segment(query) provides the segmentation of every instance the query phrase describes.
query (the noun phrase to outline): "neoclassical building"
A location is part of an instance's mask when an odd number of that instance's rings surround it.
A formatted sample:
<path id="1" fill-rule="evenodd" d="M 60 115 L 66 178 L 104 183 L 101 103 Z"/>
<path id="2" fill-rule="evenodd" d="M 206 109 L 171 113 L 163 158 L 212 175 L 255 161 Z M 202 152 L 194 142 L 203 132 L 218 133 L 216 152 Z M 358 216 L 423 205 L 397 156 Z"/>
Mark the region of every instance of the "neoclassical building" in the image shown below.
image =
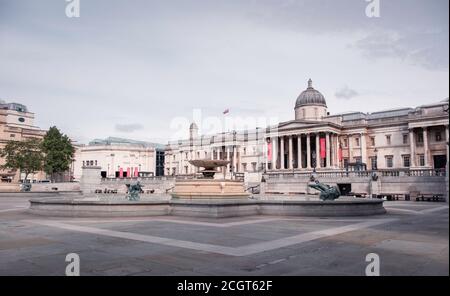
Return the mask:
<path id="1" fill-rule="evenodd" d="M 10 102 L 10 103 L 0 100 L 0 148 L 4 148 L 8 141 L 12 140 L 19 141 L 29 138 L 37 138 L 41 139 L 45 134 L 47 132 L 34 125 L 35 114 L 29 111 L 27 107 L 23 104 Z M 24 174 L 16 170 L 6 169 L 0 170 L 0 184 L 6 185 L 8 183 L 16 183 L 24 179 Z M 38 172 L 29 176 L 29 180 L 33 181 L 45 179 L 46 176 L 44 172 Z M 0 157 L 0 165 L 4 165 L 4 160 Z"/>
<path id="2" fill-rule="evenodd" d="M 111 137 L 104 139 L 96 139 L 92 141 L 87 145 L 77 145 L 74 159 L 73 170 L 74 180 L 80 180 L 83 167 L 99 167 L 102 178 L 122 178 L 160 176 L 164 174 L 163 170 L 164 160 L 164 145 L 154 143 Z"/>
<path id="3" fill-rule="evenodd" d="M 445 169 L 448 157 L 448 140 L 449 134 L 448 99 L 432 104 L 409 108 L 401 108 L 370 113 L 356 112 L 329 115 L 325 97 L 313 87 L 313 83 L 309 79 L 307 87 L 297 98 L 294 109 L 294 120 L 282 122 L 277 125 L 249 130 L 228 132 L 211 135 L 199 135 L 197 126 L 194 122 L 190 128 L 190 138 L 171 142 L 166 146 L 165 175 L 195 174 L 195 169 L 188 160 L 206 158 L 231 160 L 225 174 L 246 173 L 246 176 L 257 181 L 263 172 L 298 172 L 352 170 Z"/>

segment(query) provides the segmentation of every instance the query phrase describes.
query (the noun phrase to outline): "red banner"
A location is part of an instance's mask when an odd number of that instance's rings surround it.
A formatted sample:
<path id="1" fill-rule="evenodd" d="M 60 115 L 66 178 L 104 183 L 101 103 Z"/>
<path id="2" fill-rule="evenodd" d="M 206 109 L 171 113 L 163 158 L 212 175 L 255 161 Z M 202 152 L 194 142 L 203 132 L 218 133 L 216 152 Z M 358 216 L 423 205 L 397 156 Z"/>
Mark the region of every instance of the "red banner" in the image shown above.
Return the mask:
<path id="1" fill-rule="evenodd" d="M 320 157 L 322 158 L 326 158 L 326 139 L 324 138 L 320 138 Z"/>
<path id="2" fill-rule="evenodd" d="M 342 149 L 340 146 L 338 152 L 339 161 L 342 161 L 343 156 Z"/>
<path id="3" fill-rule="evenodd" d="M 267 154 L 268 160 L 272 160 L 272 144 L 270 141 L 267 146 L 268 152 L 267 150 Z"/>
<path id="4" fill-rule="evenodd" d="M 123 168 L 119 168 L 119 178 L 123 178 Z"/>
<path id="5" fill-rule="evenodd" d="M 127 171 L 127 178 L 133 177 L 131 175 L 131 170 L 128 166 Z"/>
<path id="6" fill-rule="evenodd" d="M 138 177 L 139 175 L 139 171 L 138 167 L 135 167 L 134 173 L 134 177 Z"/>

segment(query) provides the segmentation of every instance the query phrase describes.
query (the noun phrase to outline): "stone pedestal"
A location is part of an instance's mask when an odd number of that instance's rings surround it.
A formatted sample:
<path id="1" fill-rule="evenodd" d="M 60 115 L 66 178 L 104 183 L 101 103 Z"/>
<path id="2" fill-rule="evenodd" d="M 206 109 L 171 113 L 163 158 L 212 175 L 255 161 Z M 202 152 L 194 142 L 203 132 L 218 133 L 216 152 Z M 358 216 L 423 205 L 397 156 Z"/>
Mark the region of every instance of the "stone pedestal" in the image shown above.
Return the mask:
<path id="1" fill-rule="evenodd" d="M 172 197 L 182 199 L 246 199 L 251 195 L 245 191 L 242 181 L 229 180 L 197 179 L 196 179 L 192 180 L 177 180 L 175 184 L 174 192 L 172 193 Z"/>
<path id="2" fill-rule="evenodd" d="M 96 189 L 100 189 L 101 181 L 101 167 L 97 166 L 90 166 L 88 167 L 83 167 L 82 170 L 82 175 L 80 181 L 80 190 L 81 190 L 83 194 L 87 194 L 94 193 Z"/>

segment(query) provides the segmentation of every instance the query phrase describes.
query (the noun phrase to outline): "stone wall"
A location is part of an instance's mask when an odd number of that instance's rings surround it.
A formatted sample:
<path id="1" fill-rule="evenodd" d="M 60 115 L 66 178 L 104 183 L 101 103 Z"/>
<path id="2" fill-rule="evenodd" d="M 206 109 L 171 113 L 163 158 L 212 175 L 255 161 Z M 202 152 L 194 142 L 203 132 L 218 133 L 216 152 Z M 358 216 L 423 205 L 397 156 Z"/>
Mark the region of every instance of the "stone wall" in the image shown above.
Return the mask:
<path id="1" fill-rule="evenodd" d="M 417 192 L 427 194 L 441 194 L 446 195 L 446 182 L 444 176 L 403 176 L 399 177 L 385 176 L 380 176 L 377 182 L 372 182 L 370 177 L 327 177 L 317 178 L 322 182 L 331 185 L 336 185 L 340 183 L 344 183 L 351 184 L 352 192 L 357 193 L 372 194 L 409 194 L 412 192 Z M 265 193 L 281 193 L 285 194 L 306 193 L 313 194 L 318 192 L 307 187 L 309 181 L 309 177 L 295 177 L 288 176 L 277 178 L 266 178 Z"/>

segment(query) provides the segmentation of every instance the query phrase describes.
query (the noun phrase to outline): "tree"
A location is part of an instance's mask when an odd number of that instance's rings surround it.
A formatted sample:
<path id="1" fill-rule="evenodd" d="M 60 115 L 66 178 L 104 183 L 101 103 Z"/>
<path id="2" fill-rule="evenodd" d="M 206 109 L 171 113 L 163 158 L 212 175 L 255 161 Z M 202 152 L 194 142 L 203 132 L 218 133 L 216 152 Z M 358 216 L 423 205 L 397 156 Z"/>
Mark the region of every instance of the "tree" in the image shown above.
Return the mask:
<path id="1" fill-rule="evenodd" d="M 0 156 L 5 159 L 5 164 L 0 167 L 3 169 L 11 169 L 18 170 L 23 173 L 25 173 L 24 181 L 26 181 L 29 175 L 42 170 L 43 164 L 43 154 L 40 148 L 41 142 L 39 139 L 33 138 L 29 138 L 22 141 L 8 141 L 6 145 L 3 149 L 0 149 Z"/>
<path id="2" fill-rule="evenodd" d="M 44 154 L 44 171 L 51 176 L 52 181 L 55 181 L 55 175 L 58 175 L 68 170 L 73 160 L 75 149 L 72 144 L 71 141 L 67 135 L 61 133 L 59 129 L 53 126 L 48 131 L 43 139 L 41 147 Z"/>

